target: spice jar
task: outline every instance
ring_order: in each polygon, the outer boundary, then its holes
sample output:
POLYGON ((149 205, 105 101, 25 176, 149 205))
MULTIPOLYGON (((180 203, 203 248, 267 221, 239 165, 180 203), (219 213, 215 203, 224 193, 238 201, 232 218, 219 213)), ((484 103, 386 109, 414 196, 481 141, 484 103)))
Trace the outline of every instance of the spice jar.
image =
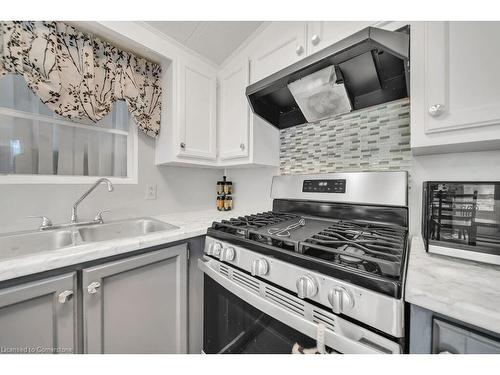
POLYGON ((226 195, 224 199, 224 210, 227 211, 232 210, 233 203, 232 198, 230 195, 226 195))
POLYGON ((224 189, 224 193, 229 195, 232 194, 232 190, 233 190, 232 186, 232 182, 230 181, 225 181, 224 189))
POLYGON ((217 187, 216 189, 217 195, 221 195, 225 193, 224 192, 225 181, 218 181, 217 183, 217 187))
POLYGON ((222 211, 224 211, 225 201, 224 196, 222 195, 218 195, 217 197, 216 204, 217 210, 222 211))

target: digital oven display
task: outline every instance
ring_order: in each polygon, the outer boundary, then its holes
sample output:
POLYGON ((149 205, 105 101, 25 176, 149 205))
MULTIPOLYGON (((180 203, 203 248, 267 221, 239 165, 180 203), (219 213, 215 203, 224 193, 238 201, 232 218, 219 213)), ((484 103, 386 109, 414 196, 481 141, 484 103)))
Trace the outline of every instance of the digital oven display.
POLYGON ((346 187, 346 179, 329 179, 327 180, 304 180, 303 185, 302 192, 323 193, 345 193, 346 187))

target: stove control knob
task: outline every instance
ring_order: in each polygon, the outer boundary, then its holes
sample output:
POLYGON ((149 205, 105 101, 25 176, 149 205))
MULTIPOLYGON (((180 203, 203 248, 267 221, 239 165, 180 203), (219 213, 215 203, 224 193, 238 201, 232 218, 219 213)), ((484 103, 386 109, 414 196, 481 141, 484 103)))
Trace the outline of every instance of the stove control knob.
POLYGON ((346 310, 354 307, 354 299, 347 289, 343 287, 337 287, 330 291, 328 295, 328 299, 332 307, 333 312, 337 314, 341 313, 346 310))
POLYGON ((254 276, 264 276, 268 273, 269 269, 269 265, 267 261, 262 258, 258 258, 260 259, 255 259, 252 261, 251 270, 251 275, 254 276))
POLYGON ((225 248, 221 251, 220 260, 223 261, 233 261, 235 258, 235 249, 232 247, 228 247, 226 248, 225 248))
POLYGON ((223 246, 222 248, 222 244, 218 242, 215 242, 211 244, 208 249, 207 254, 210 255, 217 257, 221 257, 220 256, 223 246))
POLYGON ((317 294, 318 290, 318 285, 316 281, 312 276, 308 275, 304 275, 299 278, 296 283, 297 290, 298 294, 298 297, 302 299, 307 298, 313 297, 317 294))

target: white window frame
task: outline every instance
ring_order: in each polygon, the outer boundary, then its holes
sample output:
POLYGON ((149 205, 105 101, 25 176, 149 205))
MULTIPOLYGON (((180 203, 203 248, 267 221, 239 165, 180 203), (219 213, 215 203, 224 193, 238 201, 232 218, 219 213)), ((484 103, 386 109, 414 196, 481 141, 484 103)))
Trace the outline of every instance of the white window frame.
POLYGON ((63 175, 47 175, 25 174, 10 174, 0 173, 0 185, 3 184, 92 184, 99 178, 104 177, 108 178, 113 184, 138 184, 138 128, 132 118, 130 118, 128 132, 123 130, 103 128, 97 126, 87 125, 41 114, 37 114, 3 107, 0 107, 0 115, 53 123, 54 124, 79 128, 92 131, 116 134, 127 135, 127 177, 105 176, 85 176, 63 175))

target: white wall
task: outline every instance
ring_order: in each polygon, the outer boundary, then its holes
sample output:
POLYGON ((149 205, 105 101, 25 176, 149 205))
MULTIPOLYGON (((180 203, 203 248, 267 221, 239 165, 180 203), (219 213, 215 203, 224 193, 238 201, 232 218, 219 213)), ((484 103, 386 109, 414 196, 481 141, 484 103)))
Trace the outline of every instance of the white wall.
POLYGON ((429 180, 468 181, 500 181, 500 150, 496 151, 459 153, 454 153, 413 157, 411 170, 409 199, 410 215, 410 233, 413 235, 420 234, 421 230, 422 194, 422 183, 429 180))
MULTIPOLYGON (((139 172, 137 185, 115 185, 114 191, 109 193, 104 186, 100 186, 80 205, 79 212, 80 220, 92 219, 99 209, 111 209, 110 213, 105 215, 105 219, 115 219, 202 209, 207 209, 215 207, 215 188, 216 182, 222 176, 223 170, 213 169, 170 167, 155 167, 154 162, 154 140, 140 132, 139 137, 139 172), (145 200, 145 184, 157 184, 158 200, 145 200)), ((69 222, 72 204, 90 185, 56 185, 46 184, 0 185, 0 233, 21 230, 38 228, 39 220, 26 218, 30 215, 44 215, 50 217, 54 223, 69 222)))
POLYGON ((260 167, 256 168, 226 169, 226 176, 232 181, 234 186, 233 201, 234 209, 240 210, 241 209, 253 213, 270 210, 272 207, 272 201, 270 197, 272 177, 278 174, 278 167, 260 167))

